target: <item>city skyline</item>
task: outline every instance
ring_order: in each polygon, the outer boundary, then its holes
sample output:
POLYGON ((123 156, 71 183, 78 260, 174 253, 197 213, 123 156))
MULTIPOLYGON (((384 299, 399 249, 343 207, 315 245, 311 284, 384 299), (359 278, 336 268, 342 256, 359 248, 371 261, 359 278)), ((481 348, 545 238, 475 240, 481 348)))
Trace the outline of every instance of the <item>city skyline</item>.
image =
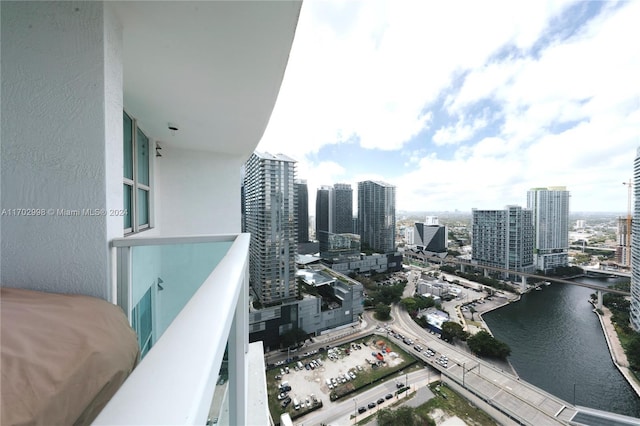
POLYGON ((298 176, 309 180, 310 203, 313 207, 316 187, 335 182, 355 183, 369 179, 386 181, 398 187, 398 211, 469 211, 473 208, 500 208, 510 204, 525 205, 527 189, 543 186, 567 186, 572 193, 571 211, 625 211, 626 191, 622 183, 632 176, 630 161, 634 156, 640 119, 640 88, 635 82, 640 70, 639 49, 632 45, 640 12, 639 3, 584 2, 555 4, 497 5, 465 4, 467 12, 461 17, 458 4, 331 2, 305 2, 302 9, 288 68, 274 112, 258 150, 285 153, 298 161, 298 176))

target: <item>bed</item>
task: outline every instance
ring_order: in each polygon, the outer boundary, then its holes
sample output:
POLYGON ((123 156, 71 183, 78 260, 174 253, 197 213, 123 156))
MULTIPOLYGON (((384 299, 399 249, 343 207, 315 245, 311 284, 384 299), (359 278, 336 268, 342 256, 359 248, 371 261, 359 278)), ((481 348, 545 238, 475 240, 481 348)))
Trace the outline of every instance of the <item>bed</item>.
POLYGON ((55 425, 90 424, 131 372, 139 359, 139 351, 136 336, 120 308, 101 299, 79 295, 66 295, 2 287, 0 291, 0 348, 1 352, 0 425, 55 425))

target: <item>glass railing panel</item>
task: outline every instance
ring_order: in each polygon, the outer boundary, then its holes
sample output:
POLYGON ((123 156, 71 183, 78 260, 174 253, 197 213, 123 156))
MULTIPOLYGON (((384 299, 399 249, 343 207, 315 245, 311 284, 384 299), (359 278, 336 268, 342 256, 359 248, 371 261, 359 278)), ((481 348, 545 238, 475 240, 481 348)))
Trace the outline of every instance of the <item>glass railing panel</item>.
POLYGON ((131 323, 138 336, 142 357, 151 348, 223 258, 233 242, 217 242, 132 246, 131 248, 131 323))

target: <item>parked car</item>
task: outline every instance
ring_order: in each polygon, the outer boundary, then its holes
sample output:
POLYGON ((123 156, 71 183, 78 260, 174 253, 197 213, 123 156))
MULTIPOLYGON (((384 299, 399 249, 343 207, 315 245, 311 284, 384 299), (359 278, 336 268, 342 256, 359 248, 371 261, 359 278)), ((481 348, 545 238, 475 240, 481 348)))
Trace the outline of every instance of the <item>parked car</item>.
POLYGON ((371 402, 368 404, 368 408, 371 409, 375 408, 376 404, 375 402, 371 402))
POLYGON ((282 408, 286 408, 291 402, 291 398, 290 397, 286 397, 281 403, 282 408))
POLYGON ((362 406, 358 408, 358 413, 362 414, 363 413, 367 410, 366 407, 362 406))
POLYGON ((389 400, 390 399, 394 396, 390 393, 386 395, 385 394, 385 399, 389 400))
POLYGON ((383 403, 384 401, 384 399, 383 398, 379 398, 377 401, 378 406, 379 405, 383 403))

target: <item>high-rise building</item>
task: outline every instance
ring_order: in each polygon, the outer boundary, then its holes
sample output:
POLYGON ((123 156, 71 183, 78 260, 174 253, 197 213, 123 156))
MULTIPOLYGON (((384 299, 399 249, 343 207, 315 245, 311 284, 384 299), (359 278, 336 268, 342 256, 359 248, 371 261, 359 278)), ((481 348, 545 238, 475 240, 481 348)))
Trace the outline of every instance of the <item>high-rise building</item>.
POLYGON ((632 225, 632 229, 631 252, 632 256, 631 265, 632 274, 631 281, 631 294, 630 317, 631 326, 637 331, 640 331, 640 148, 638 148, 634 164, 634 184, 633 188, 634 194, 634 213, 632 225))
POLYGON ((623 267, 630 267, 631 252, 630 248, 632 237, 631 237, 633 229, 633 218, 618 217, 616 255, 615 259, 618 264, 623 267), (629 229, 632 232, 628 232, 629 229))
POLYGON ((395 252, 395 229, 396 225, 395 204, 395 186, 383 182, 373 181, 364 181, 358 183, 358 220, 359 232, 363 249, 368 248, 378 252, 386 253, 395 252))
POLYGON ((563 185, 558 187, 533 188, 527 192, 527 208, 532 210, 535 235, 534 246, 534 261, 536 269, 540 270, 546 273, 560 267, 568 265, 568 253, 569 243, 568 239, 569 227, 569 193, 563 185))
POLYGON ((295 195, 297 202, 297 238, 298 244, 309 242, 309 226, 308 203, 308 189, 306 180, 296 180, 294 186, 295 195))
POLYGON ((333 201, 333 188, 330 186, 321 186, 316 193, 316 208, 315 227, 316 233, 315 238, 318 240, 320 248, 320 252, 327 250, 328 246, 328 235, 333 232, 333 217, 332 213, 333 201))
POLYGON ((295 173, 295 160, 281 154, 273 155, 266 153, 254 152, 245 164, 244 179, 245 209, 245 231, 251 234, 249 255, 250 263, 250 285, 262 304, 271 304, 294 299, 298 293, 295 277, 295 259, 297 240, 296 210, 297 206, 294 189, 295 173))
POLYGON ((530 272, 534 269, 533 255, 534 233, 531 211, 517 206, 508 206, 503 210, 482 210, 472 209, 472 261, 480 265, 493 266, 523 272, 530 272))
POLYGON ((334 218, 333 223, 333 229, 329 231, 337 234, 352 233, 353 219, 353 191, 350 184, 338 183, 334 185, 333 192, 334 201, 333 204, 333 214, 334 218))

